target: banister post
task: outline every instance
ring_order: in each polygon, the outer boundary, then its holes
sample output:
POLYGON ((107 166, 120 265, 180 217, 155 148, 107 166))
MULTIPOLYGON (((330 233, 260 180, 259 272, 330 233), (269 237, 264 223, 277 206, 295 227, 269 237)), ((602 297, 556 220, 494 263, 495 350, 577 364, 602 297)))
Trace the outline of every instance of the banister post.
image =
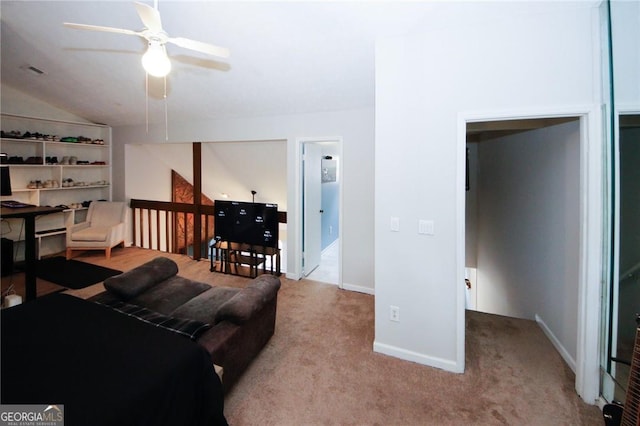
POLYGON ((201 142, 194 142, 193 145, 193 185, 194 213, 193 246, 193 259, 198 261, 201 257, 201 222, 201 204, 202 200, 201 193, 202 189, 201 182, 202 170, 201 157, 201 142))

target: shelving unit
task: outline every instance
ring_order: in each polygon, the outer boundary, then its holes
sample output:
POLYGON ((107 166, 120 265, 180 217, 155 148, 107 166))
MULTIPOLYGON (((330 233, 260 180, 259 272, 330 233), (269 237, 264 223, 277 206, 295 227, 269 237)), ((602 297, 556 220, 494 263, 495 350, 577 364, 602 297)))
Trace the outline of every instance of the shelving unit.
MULTIPOLYGON (((36 236, 40 255, 54 253, 65 250, 65 228, 85 219, 87 208, 81 205, 94 200, 111 200, 112 195, 111 184, 112 177, 111 166, 111 127, 87 123, 81 123, 5 114, 1 114, 0 128, 7 136, 11 131, 23 136, 28 131, 30 135, 38 134, 40 138, 25 138, 7 137, 0 138, 0 152, 7 153, 13 195, 1 197, 41 206, 70 206, 62 213, 40 217, 36 223, 36 236), (72 137, 82 141, 66 142, 59 139, 72 137)), ((19 242, 24 239, 18 219, 2 220, 2 236, 19 242)))

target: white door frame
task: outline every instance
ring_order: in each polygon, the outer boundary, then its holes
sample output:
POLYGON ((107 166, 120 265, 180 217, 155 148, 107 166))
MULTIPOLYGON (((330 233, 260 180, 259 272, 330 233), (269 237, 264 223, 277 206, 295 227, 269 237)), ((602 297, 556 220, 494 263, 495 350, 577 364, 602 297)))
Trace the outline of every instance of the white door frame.
POLYGON ((302 214, 303 208, 302 201, 303 183, 302 185, 303 174, 303 144, 308 143, 331 142, 338 144, 339 161, 337 163, 338 168, 337 172, 338 176, 339 198, 339 228, 338 232, 339 244, 338 277, 338 287, 342 289, 343 285, 343 209, 344 202, 343 197, 343 163, 343 140, 341 136, 331 136, 327 137, 302 137, 296 138, 295 151, 295 156, 297 163, 295 170, 293 197, 297 212, 295 226, 295 253, 290 253, 294 256, 295 274, 287 274, 287 278, 298 279, 302 279, 302 253, 303 249, 302 242, 302 235, 303 231, 302 222, 302 214))
POLYGON ((302 189, 303 199, 301 215, 302 219, 302 245, 303 259, 302 272, 303 276, 308 277, 315 269, 319 267, 321 262, 322 240, 322 184, 321 180, 322 160, 322 148, 319 144, 306 142, 302 145, 303 149, 303 176, 302 189))
MULTIPOLYGON (((469 122, 564 117, 580 117, 580 241, 578 304, 576 363, 576 376, 575 389, 586 403, 595 404, 599 396, 599 381, 600 331, 601 305, 600 296, 603 266, 603 171, 604 154, 606 147, 603 143, 603 111, 596 105, 589 105, 543 110, 463 112, 458 114, 456 214, 457 225, 456 232, 456 283, 464 283, 465 269, 465 216, 466 126, 469 122)), ((461 284, 457 286, 457 356, 459 365, 464 365, 465 349, 465 287, 461 284)))

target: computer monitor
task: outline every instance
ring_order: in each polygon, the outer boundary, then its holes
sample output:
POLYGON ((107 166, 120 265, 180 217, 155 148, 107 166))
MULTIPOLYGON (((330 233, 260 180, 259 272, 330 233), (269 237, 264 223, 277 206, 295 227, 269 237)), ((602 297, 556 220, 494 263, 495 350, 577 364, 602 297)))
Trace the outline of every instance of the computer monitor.
POLYGON ((214 222, 214 231, 216 239, 220 240, 266 247, 278 247, 279 228, 277 204, 273 204, 219 200, 214 201, 216 215, 214 222))
POLYGON ((9 167, 5 166, 0 166, 0 195, 4 196, 8 196, 12 195, 9 167))

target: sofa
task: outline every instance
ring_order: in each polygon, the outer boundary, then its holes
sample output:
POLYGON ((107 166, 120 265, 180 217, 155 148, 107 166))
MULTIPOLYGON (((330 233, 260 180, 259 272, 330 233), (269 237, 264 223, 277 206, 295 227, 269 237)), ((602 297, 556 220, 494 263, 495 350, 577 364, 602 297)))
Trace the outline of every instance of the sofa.
POLYGON ((129 315, 185 335, 205 348, 216 366, 222 367, 221 377, 225 391, 231 389, 244 371, 266 344, 274 333, 276 316, 277 294, 281 284, 277 276, 265 274, 252 279, 244 288, 219 287, 178 276, 178 265, 167 257, 158 257, 142 265, 119 275, 111 277, 104 281, 105 291, 94 296, 88 300, 105 305, 129 315))

